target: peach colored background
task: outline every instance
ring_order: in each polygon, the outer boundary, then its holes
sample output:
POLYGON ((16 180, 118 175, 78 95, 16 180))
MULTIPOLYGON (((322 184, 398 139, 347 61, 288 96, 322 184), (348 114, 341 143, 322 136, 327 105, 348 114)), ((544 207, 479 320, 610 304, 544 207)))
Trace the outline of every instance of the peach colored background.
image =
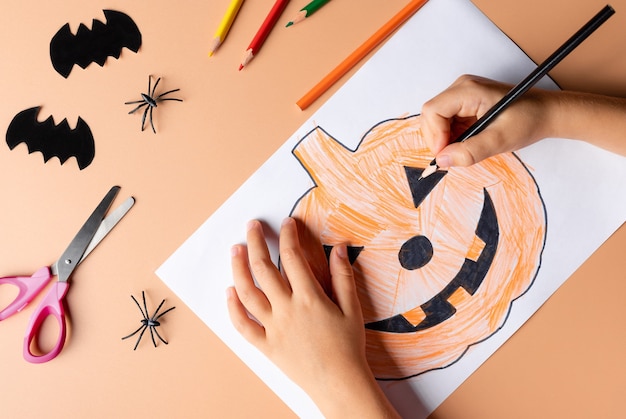
MULTIPOLYGON (((0 28, 0 123, 3 133, 17 111, 41 105, 40 121, 53 114, 57 123, 66 116, 73 127, 79 115, 91 126, 96 142, 96 160, 81 172, 73 159, 60 166, 56 158, 44 165, 41 154, 28 155, 24 144, 11 151, 0 143, 0 194, 0 274, 29 274, 45 263, 52 263, 111 185, 122 185, 121 198, 134 195, 138 204, 76 272, 68 296, 72 327, 62 355, 47 364, 34 365, 22 360, 22 337, 33 306, 0 324, 0 417, 293 417, 291 411, 155 276, 154 270, 323 103, 328 94, 303 113, 294 102, 366 38, 406 4, 406 0, 348 0, 331 2, 310 19, 286 30, 283 26, 307 1, 293 1, 257 57, 240 73, 237 69, 241 56, 274 1, 268 0, 246 1, 225 43, 210 60, 206 48, 230 0, 172 2, 163 0, 45 1, 4 3, 0 28), (103 19, 103 7, 123 11, 133 18, 143 34, 143 45, 137 55, 125 49, 120 60, 110 59, 102 69, 94 63, 85 70, 75 67, 67 80, 52 70, 48 50, 50 38, 67 21, 75 31, 81 21, 91 26, 91 18, 103 19), (177 308, 165 317, 160 331, 171 343, 154 348, 147 337, 133 353, 134 341, 119 339, 139 326, 139 313, 129 296, 139 294, 145 289, 151 311, 164 298, 177 308), (183 103, 166 102, 154 112, 158 135, 140 131, 140 115, 129 115, 125 101, 137 99, 146 89, 148 73, 163 77, 161 89, 179 88, 183 103)), ((621 398, 625 392, 626 346, 621 298, 626 294, 625 228, 621 228, 545 305, 533 318, 434 413, 432 418, 571 417, 623 417, 621 398)), ((541 61, 605 4, 598 0, 474 0, 477 5, 536 61, 541 61)), ((563 88, 626 96, 626 0, 613 1, 617 14, 552 73, 563 88)))

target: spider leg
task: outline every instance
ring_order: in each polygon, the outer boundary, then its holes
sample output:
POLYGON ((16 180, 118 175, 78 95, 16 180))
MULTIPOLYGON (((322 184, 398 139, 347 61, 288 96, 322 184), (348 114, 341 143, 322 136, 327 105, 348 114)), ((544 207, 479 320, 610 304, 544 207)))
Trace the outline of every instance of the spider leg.
POLYGON ((147 106, 143 114, 142 119, 142 131, 144 131, 145 127, 146 116, 147 116, 149 108, 151 110, 152 108, 147 106))
POLYGON ((180 91, 180 89, 175 89, 168 91, 161 94, 156 97, 155 99, 159 99, 168 94, 178 91, 180 91))
POLYGON ((145 331, 148 327, 147 325, 144 325, 142 330, 137 340, 137 341, 133 350, 137 350, 136 349, 138 346, 139 342, 140 342, 145 331))
POLYGON ((149 313, 147 307, 145 296, 145 293, 142 289, 142 293, 143 305, 145 310, 145 314, 146 314, 145 318, 148 318, 149 313))
POLYGON ((131 101, 126 102, 123 104, 130 104, 145 103, 145 102, 142 98, 141 100, 131 101))
POLYGON ((164 101, 168 100, 175 101, 183 102, 183 100, 178 98, 161 98, 163 99, 159 99, 159 101, 164 101))
MULTIPOLYGON (((136 107, 132 110, 128 113, 130 114, 133 114, 134 112, 147 105, 148 104, 144 102, 144 103, 136 107)), ((141 103, 139 102, 132 102, 135 103, 141 103)), ((131 103, 126 103, 129 104, 131 103)))
POLYGON ((150 95, 151 97, 155 97, 154 96, 157 86, 159 83, 161 79, 162 78, 158 78, 156 82, 157 83, 155 83, 150 95))
POLYGON ((143 309, 141 307, 138 302, 135 298, 135 297, 131 295, 131 297, 141 312, 144 319, 147 319, 147 311, 144 313, 143 309))
POLYGON ((155 328, 154 326, 150 326, 149 329, 150 329, 150 333, 154 347, 156 348, 157 346, 156 342, 154 338, 154 333, 152 332, 156 329, 155 328))
POLYGON ((148 87, 147 94, 150 95, 151 89, 151 83, 152 75, 149 75, 148 78, 148 87))
POLYGON ((155 321, 162 317, 163 316, 170 311, 174 309, 175 309, 175 307, 171 307, 159 315, 160 316, 155 317, 156 315, 156 311, 154 314, 151 320, 155 321))
POLYGON ((139 328, 132 333, 120 339, 124 340, 133 336, 137 333, 144 327, 146 327, 146 326, 142 324, 139 328))
POLYGON ((154 330, 154 331, 159 339, 165 344, 166 344, 167 346, 168 342, 162 338, 158 332, 158 331, 155 326, 154 328, 153 326, 154 330))
POLYGON ((164 303, 165 301, 165 299, 163 299, 157 308, 154 313, 151 317, 150 319, 152 320, 156 320, 159 318, 157 317, 156 317, 160 309, 164 303))
POLYGON ((171 93, 181 90, 179 89, 174 89, 161 94, 155 98, 155 101, 160 101, 171 100, 178 101, 182 102, 184 100, 177 98, 164 98, 164 96, 170 93, 171 93))
POLYGON ((149 118, 150 124, 154 133, 155 135, 156 133, 156 131, 153 122, 153 107, 150 107, 149 118))

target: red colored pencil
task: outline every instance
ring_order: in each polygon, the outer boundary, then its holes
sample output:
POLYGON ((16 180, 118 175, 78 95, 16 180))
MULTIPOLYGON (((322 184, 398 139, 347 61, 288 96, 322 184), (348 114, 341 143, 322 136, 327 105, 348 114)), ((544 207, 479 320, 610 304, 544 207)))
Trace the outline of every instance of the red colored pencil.
POLYGON ((277 0, 268 14, 266 18, 253 39, 245 53, 241 64, 239 70, 249 63, 258 52, 289 2, 289 0, 277 0))

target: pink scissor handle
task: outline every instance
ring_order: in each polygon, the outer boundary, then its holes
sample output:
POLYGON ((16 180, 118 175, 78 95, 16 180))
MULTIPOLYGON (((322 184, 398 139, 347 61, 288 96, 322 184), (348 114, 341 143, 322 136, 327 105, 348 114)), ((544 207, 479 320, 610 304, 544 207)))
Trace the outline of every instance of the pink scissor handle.
POLYGON ((20 311, 32 300, 49 281, 51 277, 50 269, 47 267, 42 267, 30 277, 23 277, 17 276, 0 278, 0 285, 5 284, 10 284, 18 287, 19 291, 15 300, 0 312, 0 321, 3 320, 20 311))
POLYGON ((23 354, 25 359, 32 363, 41 363, 49 361, 57 356, 64 346, 66 335, 65 315, 63 301, 69 287, 68 282, 55 282, 50 290, 46 295, 31 317, 24 340, 23 354), (39 334, 43 323, 48 316, 52 316, 57 320, 59 328, 59 335, 53 348, 47 353, 40 355, 36 355, 31 352, 31 345, 33 341, 39 334))

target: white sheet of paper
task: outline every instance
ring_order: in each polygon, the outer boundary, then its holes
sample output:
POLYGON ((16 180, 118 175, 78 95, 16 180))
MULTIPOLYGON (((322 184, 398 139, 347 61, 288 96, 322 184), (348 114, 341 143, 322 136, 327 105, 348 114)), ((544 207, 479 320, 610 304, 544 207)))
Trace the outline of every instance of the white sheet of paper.
MULTIPOLYGON (((305 393, 235 331, 228 318, 224 290, 231 284, 230 247, 245 240, 245 223, 250 219, 263 219, 274 231, 278 231, 282 219, 288 216, 297 200, 312 186, 311 179, 291 152, 299 140, 318 125, 353 151, 364 134, 378 122, 420 112, 421 104, 445 88, 464 72, 515 83, 526 76, 536 65, 468 0, 431 0, 411 19, 247 181, 157 270, 158 275, 299 417, 320 417, 320 413, 305 393)), ((531 288, 514 303, 504 326, 490 338, 471 347, 459 361, 443 369, 428 372, 407 380, 381 382, 381 386, 404 417, 424 417, 431 412, 448 396, 527 320, 546 300, 626 219, 626 159, 576 141, 550 138, 516 153, 530 169, 541 191, 548 218, 547 236, 540 269, 531 288)), ((548 78, 539 85, 545 88, 557 88, 548 78)), ((275 241, 271 251, 277 258, 275 241)))

